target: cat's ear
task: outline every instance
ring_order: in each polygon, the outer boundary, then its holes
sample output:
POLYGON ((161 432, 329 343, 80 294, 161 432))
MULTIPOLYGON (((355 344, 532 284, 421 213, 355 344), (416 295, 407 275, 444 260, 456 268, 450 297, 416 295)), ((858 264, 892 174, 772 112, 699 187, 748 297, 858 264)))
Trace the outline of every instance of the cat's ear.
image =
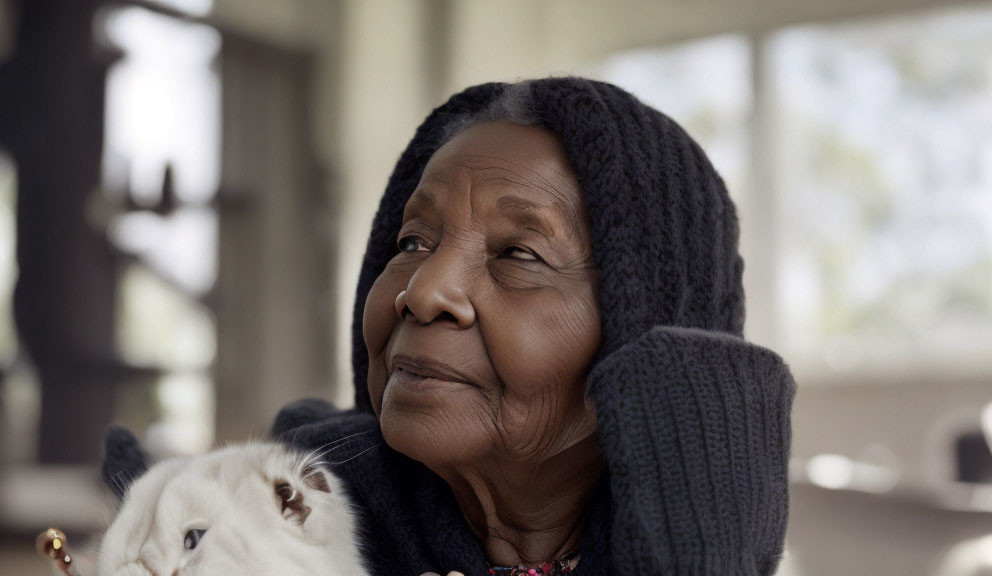
POLYGON ((281 512, 284 518, 294 521, 301 526, 309 516, 312 510, 311 507, 306 504, 303 493, 295 486, 287 480, 276 479, 273 486, 274 491, 281 505, 281 512))
POLYGON ((147 459, 136 438, 128 429, 121 426, 111 425, 106 431, 104 439, 104 457, 101 472, 104 483, 112 490, 119 500, 122 500, 130 487, 148 468, 147 459))
POLYGON ((292 520, 301 525, 306 521, 313 509, 307 504, 305 493, 296 486, 298 481, 311 490, 327 493, 332 491, 325 471, 315 462, 307 462, 303 467, 299 478, 295 478, 291 481, 283 479, 274 480, 273 487, 274 491, 280 503, 283 517, 292 520))
POLYGON ((331 489, 327 474, 320 465, 320 461, 309 461, 304 466, 302 470, 302 480, 312 489, 327 493, 331 493, 331 489))

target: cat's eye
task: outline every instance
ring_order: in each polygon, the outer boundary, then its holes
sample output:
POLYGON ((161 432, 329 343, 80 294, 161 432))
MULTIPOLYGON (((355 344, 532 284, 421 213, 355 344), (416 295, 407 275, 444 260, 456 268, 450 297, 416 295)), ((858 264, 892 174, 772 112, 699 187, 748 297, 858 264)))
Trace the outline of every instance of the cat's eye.
POLYGON ((203 537, 206 531, 205 529, 191 529, 186 532, 184 539, 184 548, 187 550, 192 550, 196 548, 203 537))

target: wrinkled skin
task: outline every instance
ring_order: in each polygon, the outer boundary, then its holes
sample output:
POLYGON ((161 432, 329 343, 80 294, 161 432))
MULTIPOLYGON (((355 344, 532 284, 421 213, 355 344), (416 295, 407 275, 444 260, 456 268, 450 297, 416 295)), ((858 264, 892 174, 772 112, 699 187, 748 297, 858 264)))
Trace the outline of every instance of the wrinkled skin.
POLYGON ((602 470, 602 456, 595 439, 595 407, 585 395, 585 379, 601 340, 597 293, 597 271, 593 263, 588 218, 579 185, 557 136, 541 128, 503 123, 476 124, 455 136, 431 157, 418 186, 407 203, 396 243, 400 251, 387 265, 368 294, 363 325, 369 356, 369 392, 386 441, 395 449, 427 465, 451 485, 463 511, 493 562, 544 561, 575 546, 582 525, 577 521, 602 470))

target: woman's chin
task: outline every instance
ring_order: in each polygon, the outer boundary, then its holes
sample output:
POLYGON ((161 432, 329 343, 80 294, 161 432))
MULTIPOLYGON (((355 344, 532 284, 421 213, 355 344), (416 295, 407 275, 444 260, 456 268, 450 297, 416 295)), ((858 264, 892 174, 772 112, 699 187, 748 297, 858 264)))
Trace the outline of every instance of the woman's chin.
POLYGON ((483 457, 491 448, 487 439, 493 437, 475 426, 466 427, 464 422, 451 417, 450 413, 421 411, 405 406, 391 405, 387 394, 384 400, 380 416, 380 422, 383 438, 390 447, 412 459, 417 460, 433 470, 457 463, 470 463, 483 457))

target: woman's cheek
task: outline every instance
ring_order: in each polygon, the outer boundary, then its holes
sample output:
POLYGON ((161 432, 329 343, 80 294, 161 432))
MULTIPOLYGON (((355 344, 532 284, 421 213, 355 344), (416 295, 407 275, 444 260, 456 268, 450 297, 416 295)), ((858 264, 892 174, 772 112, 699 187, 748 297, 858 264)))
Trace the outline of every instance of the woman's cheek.
POLYGON ((554 385, 568 379, 570 370, 577 363, 593 356, 589 349, 598 343, 598 323, 593 324, 580 316, 588 311, 585 306, 550 290, 523 294, 518 299, 527 301, 525 306, 513 302, 500 314, 499 335, 490 339, 499 341, 499 345, 493 345, 489 347, 494 363, 505 368, 500 372, 509 383, 518 383, 517 389, 508 391, 527 395, 538 392, 537 388, 554 385))
POLYGON ((599 316, 595 303, 586 295, 546 291, 540 298, 532 293, 526 306, 510 305, 499 317, 500 323, 490 326, 489 350, 494 365, 504 381, 503 403, 519 409, 509 411, 506 416, 514 421, 503 423, 509 428, 527 428, 534 417, 555 419, 559 410, 578 404, 585 392, 584 377, 600 344, 599 316))
POLYGON ((553 288, 553 282, 548 270, 539 264, 530 262, 522 263, 496 259, 489 262, 488 268, 491 277, 496 286, 501 290, 511 295, 515 293, 522 294, 538 289, 553 288))
POLYGON ((387 372, 385 350, 393 331, 400 320, 395 310, 395 299, 401 290, 402 279, 393 274, 389 274, 387 269, 379 277, 373 285, 367 297, 363 315, 363 336, 368 352, 368 375, 367 384, 374 411, 379 415, 383 392, 389 376, 387 372))
POLYGON ((404 282, 393 274, 389 274, 387 269, 375 281, 367 297, 363 315, 363 337, 370 356, 370 362, 376 357, 382 354, 386 344, 399 319, 395 309, 395 300, 402 288, 404 282))

